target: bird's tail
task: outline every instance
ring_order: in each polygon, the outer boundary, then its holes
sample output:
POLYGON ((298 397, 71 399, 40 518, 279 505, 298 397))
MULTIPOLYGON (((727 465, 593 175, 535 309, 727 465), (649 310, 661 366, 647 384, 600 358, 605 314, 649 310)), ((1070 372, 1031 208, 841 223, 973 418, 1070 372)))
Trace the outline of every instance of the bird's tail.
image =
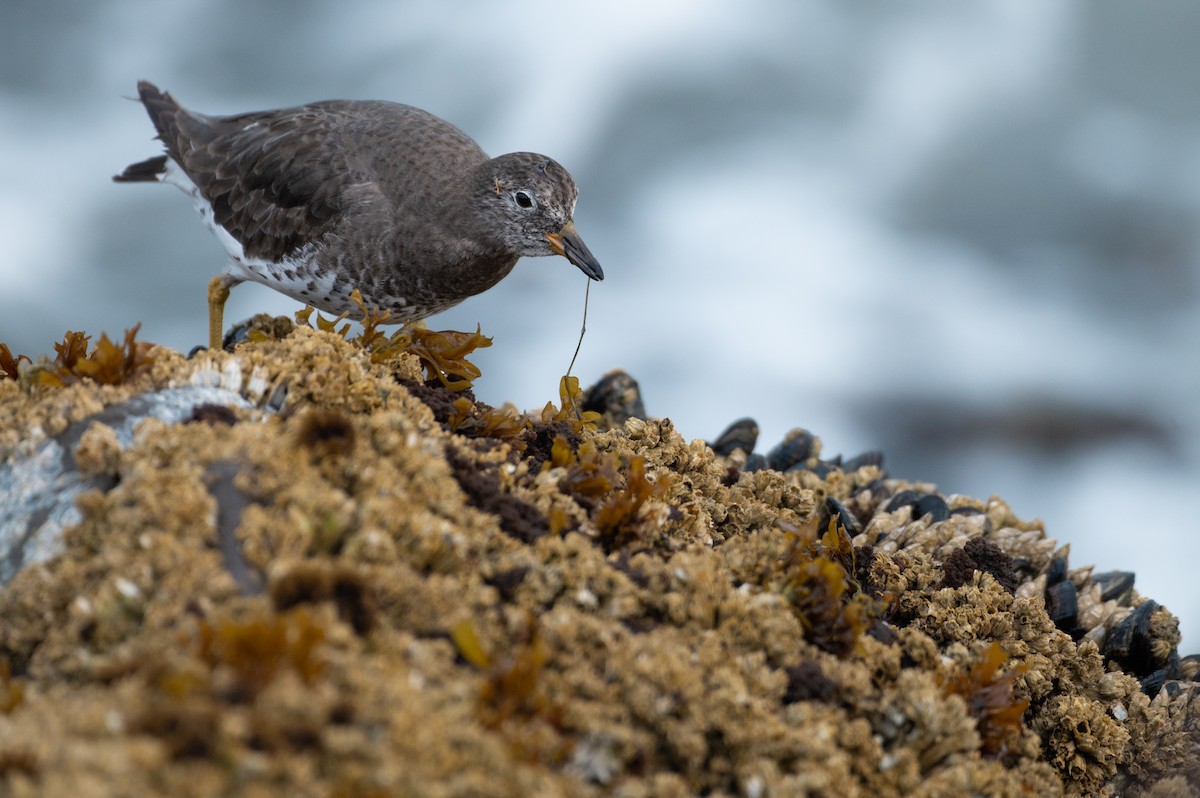
POLYGON ((184 109, 167 93, 163 92, 150 82, 143 80, 138 82, 138 94, 167 152, 167 156, 154 157, 127 167, 122 174, 113 177, 115 182, 135 182, 158 181, 166 170, 168 156, 177 163, 182 164, 182 152, 199 133, 201 138, 206 127, 204 118, 190 113, 184 109))
POLYGON ((163 155, 150 158, 140 162, 127 166, 122 173, 113 177, 113 182, 157 182, 166 171, 167 163, 167 156, 163 155))

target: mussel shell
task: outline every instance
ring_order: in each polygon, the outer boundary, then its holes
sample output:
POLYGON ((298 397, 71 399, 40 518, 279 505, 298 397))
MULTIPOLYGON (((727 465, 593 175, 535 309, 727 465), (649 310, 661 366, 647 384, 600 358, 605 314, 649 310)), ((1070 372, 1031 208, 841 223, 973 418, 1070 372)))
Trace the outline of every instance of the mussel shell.
POLYGON ((912 516, 914 520, 919 519, 927 515, 931 516, 931 522, 935 523, 946 520, 951 514, 949 507, 944 498, 937 494, 931 493, 922 494, 912 490, 903 490, 896 494, 889 500, 884 509, 888 512, 894 512, 908 505, 912 508, 912 516))
POLYGON ((932 523, 943 521, 950 517, 950 510, 944 498, 939 495, 930 493, 922 496, 914 503, 914 517, 921 518, 930 514, 932 523))
POLYGON ((742 470, 748 472, 766 471, 769 467, 765 456, 756 453, 748 454, 742 470))
POLYGON ((1174 685, 1176 690, 1175 694, 1178 694, 1178 682, 1167 682, 1167 668, 1161 668, 1139 679, 1141 686, 1143 692, 1152 699, 1158 694, 1165 684, 1169 684, 1174 685))
POLYGON ((1046 575, 1048 585, 1054 585, 1062 582, 1066 579, 1068 567, 1067 557, 1063 556, 1059 556, 1052 559, 1047 569, 1046 575))
POLYGON ((893 495, 883 509, 887 512, 894 512, 905 506, 912 505, 919 499, 921 494, 912 490, 903 490, 893 495))
POLYGON ((854 514, 839 500, 831 496, 826 498, 822 506, 819 522, 819 530, 822 532, 827 529, 830 521, 836 516, 840 525, 845 528, 848 535, 853 538, 862 532, 862 525, 854 514))
POLYGON ((1112 571, 1093 575, 1090 581, 1101 585, 1101 601, 1117 600, 1121 606, 1128 606, 1135 580, 1134 572, 1116 571, 1112 571))
POLYGON ((625 371, 617 369, 605 374, 600 380, 585 391, 582 404, 583 411, 594 411, 599 413, 615 425, 621 425, 631 418, 646 419, 646 411, 637 381, 625 371))
POLYGON ((780 471, 786 471, 808 460, 813 454, 815 446, 815 436, 803 429, 797 428, 788 432, 783 441, 771 449, 767 455, 767 461, 771 468, 780 471))
POLYGON ((1050 618, 1060 630, 1070 633, 1074 631, 1077 625, 1078 607, 1078 600, 1077 591, 1073 583, 1068 580, 1063 580, 1046 588, 1045 595, 1046 611, 1050 618))
POLYGON ((1101 650, 1106 659, 1110 659, 1127 671, 1139 677, 1146 677, 1165 664, 1153 653, 1154 638, 1151 633, 1151 617, 1160 607, 1154 600, 1147 600, 1135 609, 1122 621, 1111 629, 1105 638, 1101 650))
POLYGON ((884 455, 882 451, 872 450, 860 454, 852 458, 847 459, 842 465, 843 470, 847 472, 851 472, 865 466, 873 466, 882 468, 884 460, 884 455))
POLYGON ((710 446, 717 455, 729 457, 735 450, 740 449, 746 454, 752 453, 755 447, 759 433, 759 428, 754 419, 747 417, 738 420, 729 425, 710 446))

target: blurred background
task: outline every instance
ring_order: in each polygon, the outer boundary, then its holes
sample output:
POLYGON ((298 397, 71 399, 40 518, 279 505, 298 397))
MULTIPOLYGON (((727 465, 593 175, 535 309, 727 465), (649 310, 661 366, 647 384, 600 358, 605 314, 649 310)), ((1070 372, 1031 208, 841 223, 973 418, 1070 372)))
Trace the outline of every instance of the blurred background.
MULTIPOLYGON (((562 161, 581 185, 576 224, 608 276, 592 288, 587 336, 575 371, 585 386, 618 365, 639 379, 650 414, 671 418, 685 437, 711 439, 740 415, 758 419, 762 452, 797 425, 821 436, 827 454, 883 449, 892 475, 937 483, 943 492, 1004 497, 1023 518, 1042 517, 1051 536, 1072 546, 1071 564, 1137 571, 1137 586, 1182 618, 1185 654, 1200 647, 1200 595, 1192 572, 1200 562, 1200 225, 1200 4, 1163 0, 1152 9, 1112 0, 889 3, 882 0, 673 0, 568 4, 543 0, 440 3, 188 0, 168 4, 137 0, 6 0, 0 47, 0 339, 16 352, 46 355, 67 327, 114 336, 141 320, 142 338, 186 351, 206 338, 205 287, 225 258, 182 194, 169 187, 114 185, 109 176, 159 150, 149 120, 131 97, 138 78, 151 79, 196 111, 231 113, 332 98, 377 98, 419 105, 457 124, 491 153, 537 150, 562 161)), ((526 260, 497 288, 429 321, 434 328, 483 329, 496 344, 480 354, 479 398, 529 409, 555 398, 579 331, 585 278, 562 258, 526 260)), ((263 287, 243 284, 226 306, 227 323, 264 311, 291 314, 299 305, 263 287)))

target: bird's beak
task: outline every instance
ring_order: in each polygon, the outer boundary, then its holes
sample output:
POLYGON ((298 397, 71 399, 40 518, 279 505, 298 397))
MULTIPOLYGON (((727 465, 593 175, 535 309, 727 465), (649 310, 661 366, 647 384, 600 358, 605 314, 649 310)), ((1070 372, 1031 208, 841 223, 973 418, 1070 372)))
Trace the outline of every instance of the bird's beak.
POLYGON ((598 262, 588 249, 579 235, 572 220, 568 221, 559 232, 546 234, 552 250, 557 254, 565 257, 590 278, 599 281, 604 279, 603 270, 598 262))

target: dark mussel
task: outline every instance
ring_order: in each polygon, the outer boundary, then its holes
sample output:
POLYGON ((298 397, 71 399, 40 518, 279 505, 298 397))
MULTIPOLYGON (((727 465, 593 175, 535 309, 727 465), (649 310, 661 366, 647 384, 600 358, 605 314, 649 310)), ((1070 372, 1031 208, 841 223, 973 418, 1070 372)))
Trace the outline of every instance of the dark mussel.
POLYGON ((874 466, 882 469, 884 458, 883 452, 872 450, 860 454, 852 458, 846 460, 840 464, 843 470, 847 472, 851 472, 865 466, 874 466))
POLYGON ((1103 655, 1139 678, 1144 677, 1178 659, 1177 651, 1172 650, 1165 658, 1155 654, 1152 617, 1162 607, 1152 600, 1147 600, 1131 612, 1127 617, 1108 632, 1101 649, 1103 655))
POLYGON ((1119 605, 1128 606, 1130 601, 1135 580, 1134 572, 1116 571, 1111 571, 1092 575, 1091 582, 1101 585, 1101 593, 1100 597, 1102 601, 1117 600, 1119 605))
POLYGON ((780 443, 771 449, 766 456, 769 467, 778 471, 786 471, 804 463, 812 456, 815 448, 815 437, 805 429, 797 428, 788 432, 780 443))
POLYGON ((1047 587, 1045 594, 1046 613, 1059 629, 1072 635, 1076 632, 1078 612, 1077 591, 1073 583, 1068 580, 1064 580, 1047 587))
POLYGON ((765 456, 756 453, 748 454, 743 467, 743 471, 752 472, 767 470, 769 467, 765 456))
POLYGON ((587 389, 583 397, 582 410, 599 412, 612 425, 621 425, 630 418, 646 419, 646 412, 637 381, 625 371, 617 369, 605 374, 598 382, 587 389))
POLYGON ((1060 583, 1066 579, 1067 575, 1068 562, 1066 557, 1060 555, 1052 559, 1047 569, 1047 585, 1051 586, 1060 583))
POLYGON ((732 454, 735 450, 740 449, 747 455, 751 454, 755 447, 759 433, 759 428, 756 422, 750 417, 737 420, 727 427, 710 446, 716 454, 727 457, 732 454))
POLYGON ((853 538, 862 532, 862 525, 854 514, 839 500, 831 496, 826 498, 822 505, 819 520, 819 530, 822 532, 827 529, 831 520, 836 517, 840 525, 845 528, 848 535, 853 538))
POLYGON ((950 517, 950 510, 944 498, 934 493, 922 494, 912 490, 904 490, 894 495, 885 506, 885 511, 894 512, 908 505, 912 508, 912 516, 914 520, 930 514, 932 523, 943 521, 950 517))

